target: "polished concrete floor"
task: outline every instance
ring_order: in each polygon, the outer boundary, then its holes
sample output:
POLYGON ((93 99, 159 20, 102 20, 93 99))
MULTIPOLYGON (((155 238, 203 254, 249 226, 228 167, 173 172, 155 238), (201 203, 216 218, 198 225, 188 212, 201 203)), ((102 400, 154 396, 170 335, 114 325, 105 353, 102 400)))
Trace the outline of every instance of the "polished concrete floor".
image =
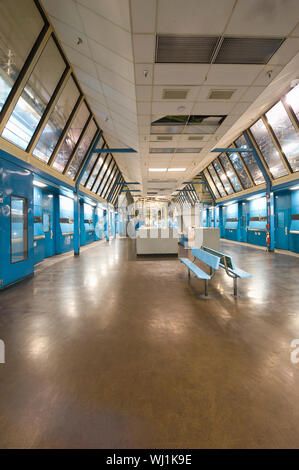
POLYGON ((204 299, 202 282, 194 278, 188 284, 186 268, 175 258, 135 258, 133 241, 122 239, 88 248, 79 258, 68 257, 39 271, 35 277, 2 292, 0 296, 0 337, 6 343, 6 364, 0 364, 0 448, 256 448, 299 447, 299 365, 290 361, 291 341, 299 336, 299 263, 297 258, 280 254, 270 254, 253 248, 222 242, 222 249, 232 254, 238 266, 252 273, 253 277, 240 283, 238 299, 232 296, 232 281, 219 272, 210 284, 209 299, 204 299))

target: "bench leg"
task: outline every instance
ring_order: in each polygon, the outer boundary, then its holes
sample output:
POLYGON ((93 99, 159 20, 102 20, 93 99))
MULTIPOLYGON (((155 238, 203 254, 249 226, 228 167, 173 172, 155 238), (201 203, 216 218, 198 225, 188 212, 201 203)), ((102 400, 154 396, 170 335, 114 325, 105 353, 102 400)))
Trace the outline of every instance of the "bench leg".
POLYGON ((205 280, 205 294, 203 295, 208 296, 208 280, 205 280))
POLYGON ((237 296, 237 277, 235 277, 233 283, 234 281, 234 296, 237 296))
POLYGON ((190 279, 190 270, 188 268, 188 279, 190 279))

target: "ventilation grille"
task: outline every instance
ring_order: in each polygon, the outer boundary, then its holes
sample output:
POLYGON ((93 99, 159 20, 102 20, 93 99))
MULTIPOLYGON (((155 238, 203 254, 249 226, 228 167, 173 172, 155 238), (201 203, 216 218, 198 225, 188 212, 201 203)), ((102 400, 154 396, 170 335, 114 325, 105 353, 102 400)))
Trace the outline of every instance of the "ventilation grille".
POLYGON ((179 36, 157 35, 156 56, 156 62, 161 63, 209 63, 210 59, 218 41, 218 37, 198 36, 179 36))
POLYGON ((153 154, 166 153, 197 153, 201 151, 203 149, 201 148, 186 148, 180 147, 182 148, 151 148, 149 149, 149 153, 153 154))
POLYGON ((203 140, 203 136, 189 136, 188 139, 190 141, 199 141, 203 140))
POLYGON ((157 136, 156 140, 159 141, 170 141, 172 140, 172 136, 157 136))
POLYGON ((222 64, 266 64, 281 45, 284 39, 280 38, 235 38, 225 37, 215 60, 215 63, 222 64))
POLYGON ((231 99, 232 96, 236 90, 211 90, 208 96, 208 99, 213 100, 227 100, 231 99))
MULTIPOLYGON (((221 38, 217 36, 179 36, 157 35, 156 48, 156 63, 194 63, 239 64, 267 64, 270 59, 282 44, 285 38, 268 38, 262 37, 258 38, 238 37, 224 37, 221 44, 221 38)), ((167 99, 181 99, 179 98, 164 98, 167 99)), ((167 91, 176 91, 174 90, 164 90, 167 91)))
POLYGON ((182 99, 182 100, 186 99, 189 91, 189 89, 164 89, 162 95, 162 99, 169 100, 178 100, 182 99))

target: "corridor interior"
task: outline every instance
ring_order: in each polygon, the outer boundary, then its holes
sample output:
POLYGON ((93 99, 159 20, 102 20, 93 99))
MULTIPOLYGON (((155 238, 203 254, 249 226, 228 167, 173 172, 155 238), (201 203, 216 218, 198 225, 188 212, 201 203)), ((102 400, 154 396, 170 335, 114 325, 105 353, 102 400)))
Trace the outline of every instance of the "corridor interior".
POLYGON ((135 257, 134 240, 116 239, 110 242, 96 243, 81 253, 80 257, 68 256, 38 271, 35 276, 2 292, 0 307, 0 333, 6 345, 6 362, 0 370, 0 448, 200 448, 299 447, 299 366, 290 361, 290 342, 299 336, 298 258, 283 254, 267 253, 253 247, 222 242, 221 251, 230 251, 238 266, 251 272, 253 278, 240 282, 238 298, 232 296, 232 280, 219 271, 210 284, 208 299, 204 298, 202 281, 193 278, 188 282, 187 273, 176 257, 135 257))

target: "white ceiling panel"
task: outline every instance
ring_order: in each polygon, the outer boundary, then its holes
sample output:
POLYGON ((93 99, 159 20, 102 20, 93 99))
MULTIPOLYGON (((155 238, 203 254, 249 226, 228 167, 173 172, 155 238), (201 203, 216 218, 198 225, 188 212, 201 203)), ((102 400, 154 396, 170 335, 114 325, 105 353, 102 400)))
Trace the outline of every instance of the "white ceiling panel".
POLYGON ((247 85, 251 85, 254 80, 264 67, 261 65, 241 65, 231 64, 227 65, 219 64, 213 64, 210 69, 207 80, 207 84, 214 85, 228 85, 233 86, 238 85, 242 86, 247 85))
POLYGON ((77 30, 62 22, 52 17, 51 18, 52 22, 55 30, 60 41, 63 45, 67 45, 77 50, 84 55, 89 56, 90 52, 88 44, 88 39, 86 35, 81 31, 77 30), (77 43, 79 36, 82 40, 82 43, 78 45, 77 43))
POLYGON ((102 93, 102 89, 100 84, 98 80, 75 66, 74 65, 74 70, 77 77, 80 83, 85 84, 90 88, 101 94, 102 93))
POLYGON ((240 115, 244 113, 244 112, 248 110, 252 103, 250 102, 238 102, 234 107, 231 112, 231 115, 240 115))
POLYGON ((53 16, 55 18, 59 18, 59 20, 75 28, 79 31, 82 29, 82 23, 76 7, 76 2, 72 0, 63 0, 63 2, 60 0, 43 0, 43 4, 49 15, 53 16))
POLYGON ((133 41, 134 59, 135 63, 149 63, 154 62, 155 56, 155 46, 156 40, 154 35, 146 34, 148 35, 137 34, 133 34, 133 41))
POLYGON ((154 85, 200 85, 204 81, 206 73, 208 72, 209 65, 203 64, 155 64, 154 77, 154 85))
POLYGON ((136 86, 136 99, 139 101, 151 101, 152 89, 152 87, 150 86, 136 86))
POLYGON ((134 33, 155 33, 156 4, 156 0, 130 0, 131 6, 131 10, 133 30, 134 33))
POLYGON ((130 31, 130 22, 129 7, 128 0, 77 0, 78 3, 83 5, 93 11, 103 16, 112 22, 121 27, 130 31))
POLYGON ((133 112, 136 112, 136 101, 129 98, 120 93, 116 90, 104 83, 103 86, 103 90, 106 97, 110 98, 118 103, 123 106, 126 107, 133 112))
POLYGON ((181 0, 159 0, 158 5, 157 33, 186 34, 196 34, 206 35, 221 34, 230 15, 235 2, 234 0, 189 0, 185 2, 181 0))
POLYGON ((124 79, 119 75, 115 74, 115 73, 110 71, 99 65, 97 67, 98 75, 102 83, 104 83, 108 85, 124 95, 134 100, 136 99, 135 92, 135 88, 134 84, 124 79))
POLYGON ((238 0, 231 19, 226 30, 226 34, 256 36, 254 35, 265 36, 287 36, 296 25, 298 20, 298 0, 238 0))
POLYGON ((143 115, 143 114, 148 115, 151 111, 151 103, 149 102, 137 102, 137 110, 138 114, 143 115))
POLYGON ((129 109, 125 107, 120 105, 121 104, 111 99, 107 99, 109 107, 111 110, 119 114, 132 122, 137 123, 137 116, 136 112, 133 112, 129 109))
MULTIPOLYGON (((268 64, 272 64, 277 65, 277 64, 284 65, 288 63, 299 51, 299 38, 288 38, 282 45, 279 49, 273 56, 270 60, 268 64)), ((299 6, 298 9, 299 11, 299 6)))
POLYGON ((79 12, 82 19, 85 31, 88 32, 88 36, 108 48, 125 58, 132 61, 132 49, 131 34, 123 29, 115 25, 101 16, 86 8, 78 5, 79 12))
POLYGON ((152 84, 153 64, 145 63, 147 64, 136 64, 135 67, 135 73, 136 85, 150 85, 152 84))
POLYGON ((91 53, 91 55, 95 62, 108 69, 116 73, 129 81, 134 82, 134 67, 133 62, 128 60, 99 44, 90 38, 88 41, 91 53))
POLYGON ((64 49, 67 56, 71 62, 74 68, 75 67, 76 67, 80 69, 89 75, 91 75, 93 78, 98 79, 98 77, 96 67, 94 62, 89 58, 70 47, 66 45, 64 45, 64 49))
POLYGON ((249 88, 248 88, 244 94, 242 94, 242 101, 254 101, 262 92, 265 88, 261 86, 253 86, 249 88))
POLYGON ((202 115, 217 114, 221 115, 223 114, 225 115, 229 113, 233 107, 235 103, 231 102, 197 102, 193 108, 193 113, 196 114, 202 115))
POLYGON ((172 101, 168 101, 164 100, 166 101, 157 101, 152 103, 152 112, 153 114, 157 114, 161 113, 165 115, 171 114, 180 115, 185 115, 190 113, 192 108, 192 103, 183 101, 177 102, 172 101), (182 107, 185 109, 178 109, 182 107))
POLYGON ((283 67, 281 66, 271 65, 273 66, 268 66, 263 70, 260 73, 254 81, 253 84, 255 86, 268 86, 271 82, 281 71, 283 67))

